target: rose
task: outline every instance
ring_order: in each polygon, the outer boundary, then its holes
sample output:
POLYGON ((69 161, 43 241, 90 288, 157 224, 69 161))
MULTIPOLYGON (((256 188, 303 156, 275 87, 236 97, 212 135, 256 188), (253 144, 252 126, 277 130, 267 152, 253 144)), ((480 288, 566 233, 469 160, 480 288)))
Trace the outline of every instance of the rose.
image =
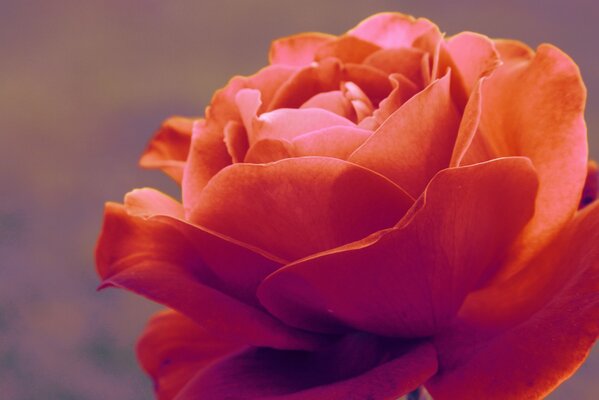
POLYGON ((133 190, 122 205, 108 202, 97 250, 97 266, 104 285, 126 288, 172 308, 152 318, 137 347, 142 366, 154 378, 158 398, 394 399, 423 384, 437 399, 540 398, 552 390, 582 363, 599 333, 599 204, 591 177, 585 187, 587 148, 583 114, 585 91, 577 67, 562 51, 542 44, 535 53, 522 43, 464 33, 445 39, 433 23, 399 14, 378 14, 339 37, 317 34, 296 35, 273 42, 269 66, 250 77, 236 77, 215 95, 204 119, 171 118, 165 122, 140 161, 145 167, 159 167, 182 184, 182 204, 152 189, 133 190), (583 191, 585 208, 577 212, 583 191))

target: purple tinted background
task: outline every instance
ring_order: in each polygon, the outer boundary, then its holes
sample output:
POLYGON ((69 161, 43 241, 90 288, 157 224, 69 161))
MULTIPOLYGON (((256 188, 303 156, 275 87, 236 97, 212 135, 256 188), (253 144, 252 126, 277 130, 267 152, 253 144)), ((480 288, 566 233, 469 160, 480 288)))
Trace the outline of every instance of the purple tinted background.
MULTIPOLYGON (((199 1, 117 0, 97 2, 65 1, 0 1, 0 247, 0 399, 150 399, 152 386, 136 365, 132 347, 147 318, 157 307, 149 302, 121 291, 94 292, 98 283, 91 255, 102 217, 102 202, 119 199, 133 187, 154 186, 176 195, 177 187, 157 172, 140 171, 135 163, 154 129, 170 114, 200 115, 212 93, 235 74, 250 74, 265 64, 270 39, 307 30, 341 33, 375 11, 396 10, 431 19, 450 35, 468 29, 496 37, 518 38, 533 46, 545 41, 558 45, 579 63, 589 91, 587 119, 593 156, 599 158, 599 63, 596 43, 599 3, 591 0, 551 1, 387 1, 305 0, 300 2, 229 0, 217 2, 199 1)), ((597 350, 576 375, 549 398, 554 399, 593 399, 599 397, 599 354, 597 350)))

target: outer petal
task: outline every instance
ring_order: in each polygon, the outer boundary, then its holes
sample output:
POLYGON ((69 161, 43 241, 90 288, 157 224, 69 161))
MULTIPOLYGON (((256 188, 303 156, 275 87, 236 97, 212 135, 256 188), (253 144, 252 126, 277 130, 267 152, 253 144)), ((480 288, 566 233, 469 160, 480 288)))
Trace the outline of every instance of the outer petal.
POLYGON ((165 311, 157 314, 151 319, 137 345, 137 353, 141 366, 153 379, 155 392, 159 400, 172 400, 192 377, 218 359, 240 350, 241 345, 225 341, 220 337, 212 335, 188 318, 174 311, 165 311))
MULTIPOLYGON (((527 259, 569 220, 578 207, 586 175, 587 153, 586 130, 583 116, 586 92, 580 77, 579 70, 569 57, 556 48, 549 45, 540 45, 535 57, 530 61, 519 59, 508 63, 496 70, 484 86, 480 131, 497 156, 522 155, 530 158, 538 171, 540 182, 539 194, 537 198, 535 216, 526 230, 517 253, 520 258, 527 259)), ((523 264, 519 258, 503 274, 508 276, 518 270, 523 264)))
POLYGON ((459 117, 450 97, 450 78, 449 74, 409 100, 387 119, 385 123, 359 148, 350 156, 349 161, 367 167, 388 177, 415 197, 419 196, 425 186, 436 172, 448 166, 458 129, 459 117))
POLYGON ((315 55, 318 49, 331 41, 335 40, 335 36, 320 33, 310 32, 278 39, 272 42, 269 54, 269 60, 271 64, 281 64, 295 66, 305 66, 314 61, 315 55))
POLYGON ((237 342, 283 348, 312 348, 315 344, 314 337, 291 329, 281 324, 259 308, 253 299, 253 289, 265 275, 281 265, 239 243, 167 216, 142 217, 128 214, 124 207, 110 202, 106 208, 103 230, 97 246, 96 257, 98 272, 104 281, 102 287, 115 286, 127 289, 177 310, 191 318, 208 330, 237 342), (236 271, 238 278, 229 280, 232 270, 236 271))
POLYGON ((215 177, 205 189, 191 215, 191 220, 216 231, 266 250, 284 259, 292 260, 360 239, 375 231, 394 225, 411 205, 413 201, 407 194, 387 179, 366 169, 338 159, 321 157, 290 158, 266 165, 237 164, 228 168, 215 177))
POLYGON ((341 332, 348 327, 386 336, 419 337, 436 333, 451 322, 466 296, 486 274, 493 273, 505 252, 532 214, 537 182, 535 174, 528 160, 521 158, 508 158, 470 167, 444 170, 437 175, 414 207, 395 228, 380 232, 356 243, 299 261, 276 271, 263 282, 258 291, 259 299, 269 311, 290 325, 321 332, 341 332))
POLYGON ((364 20, 357 26, 349 31, 348 34, 376 44, 381 47, 387 48, 410 47, 415 39, 435 25, 428 20, 420 18, 416 19, 408 15, 397 13, 381 13, 372 16, 364 20))
POLYGON ((474 294, 466 302, 461 318, 452 329, 435 340, 440 353, 440 372, 427 386, 435 399, 503 399, 507 398, 530 399, 543 398, 581 365, 599 334, 599 203, 595 203, 582 211, 559 236, 525 269, 507 281, 474 294))
POLYGON ((198 398, 207 398, 215 400, 233 399, 256 400, 260 399, 279 400, 355 400, 370 399, 393 400, 414 389, 436 371, 436 355, 429 343, 397 343, 384 339, 357 333, 344 338, 336 345, 318 353, 275 351, 267 349, 251 349, 219 362, 196 376, 176 399, 179 400, 194 400, 198 398))
POLYGON ((164 122, 161 127, 149 143, 140 160, 140 165, 145 168, 157 168, 162 170, 168 175, 176 181, 180 183, 182 179, 184 165, 187 158, 190 146, 192 131, 193 119, 182 117, 171 117, 164 122))

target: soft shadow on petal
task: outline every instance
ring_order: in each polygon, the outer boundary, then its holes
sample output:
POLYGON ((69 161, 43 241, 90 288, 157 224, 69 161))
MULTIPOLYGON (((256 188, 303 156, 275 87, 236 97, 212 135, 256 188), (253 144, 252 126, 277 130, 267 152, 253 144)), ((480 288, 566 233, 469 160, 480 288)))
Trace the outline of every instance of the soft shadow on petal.
POLYGON ((535 215, 521 239, 512 262, 501 275, 505 278, 513 274, 569 220, 577 209, 586 176, 587 159, 587 143, 584 110, 586 92, 577 67, 569 57, 558 49, 549 45, 541 45, 533 59, 529 60, 520 58, 507 62, 496 70, 485 83, 482 94, 482 111, 479 130, 496 157, 516 155, 530 157, 539 175, 540 183, 535 215))
POLYGON ((188 155, 191 141, 192 130, 194 119, 182 117, 171 117, 165 121, 149 143, 139 162, 141 167, 152 169, 156 168, 160 169, 180 184, 182 179, 184 166, 188 155))
POLYGON ((409 100, 389 117, 365 143, 350 156, 348 160, 383 174, 403 188, 414 197, 418 197, 434 174, 449 165, 450 159, 456 136, 458 132, 459 116, 450 96, 450 75, 448 74, 409 100))
POLYGON ((428 342, 397 342, 360 333, 354 333, 343 338, 336 344, 320 352, 278 351, 267 349, 249 349, 216 363, 193 378, 176 399, 185 400, 204 398, 219 400, 231 399, 250 400, 266 399, 273 400, 332 400, 395 399, 417 387, 435 373, 437 364, 434 348, 428 342))
POLYGON ((155 394, 159 400, 172 400, 188 382, 192 378, 200 371, 218 359, 238 351, 243 347, 238 344, 225 341, 221 337, 210 334, 190 319, 177 312, 169 310, 157 313, 151 318, 137 344, 136 348, 137 356, 142 367, 153 379, 155 394))
POLYGON ((286 260, 293 260, 360 239, 375 231, 393 226, 413 203, 412 198, 386 178, 362 167, 338 159, 325 157, 301 157, 282 160, 275 163, 261 165, 251 164, 236 164, 224 170, 214 178, 205 189, 191 215, 191 221, 246 243, 252 244, 286 260))
POLYGON ((595 203, 580 212, 542 252, 523 270, 506 281, 475 293, 466 300, 459 319, 452 328, 435 339, 440 356, 440 370, 437 376, 428 383, 427 387, 435 399, 470 399, 543 398, 558 385, 574 373, 588 355, 599 334, 599 203, 595 203))
POLYGON ((467 294, 477 286, 479 281, 495 271, 513 240, 532 215, 537 185, 537 179, 529 160, 522 158, 507 158, 469 167, 448 169, 437 174, 414 207, 395 228, 385 230, 352 244, 318 254, 285 266, 266 278, 258 290, 259 299, 269 311, 290 325, 310 330, 333 333, 344 332, 348 327, 386 336, 419 337, 436 333, 451 323, 467 294))
MULTIPOLYGON (((255 289, 265 276, 281 266, 280 262, 268 257, 259 250, 166 215, 140 216, 138 207, 128 213, 124 206, 108 202, 106 207, 104 224, 96 249, 97 270, 103 281, 102 287, 113 286, 127 289, 177 310, 191 318, 210 331, 236 342, 280 348, 313 348, 321 340, 311 335, 290 329, 264 312, 255 300, 255 289)), ((129 198, 127 203, 139 205, 142 201, 129 198)), ((154 207, 164 209, 164 202, 154 203, 154 207)), ((131 196, 141 196, 146 194, 142 191, 131 196)))

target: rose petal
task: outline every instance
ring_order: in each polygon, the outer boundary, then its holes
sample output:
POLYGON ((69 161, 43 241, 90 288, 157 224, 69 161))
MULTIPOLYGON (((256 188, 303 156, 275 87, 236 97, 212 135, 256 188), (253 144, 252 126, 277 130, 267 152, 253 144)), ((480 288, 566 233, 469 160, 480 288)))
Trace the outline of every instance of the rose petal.
POLYGON ((321 157, 302 157, 282 160, 268 165, 236 164, 226 169, 213 179, 205 189, 191 215, 191 220, 218 232, 264 249, 284 259, 291 260, 334 247, 359 239, 374 231, 394 225, 412 204, 412 199, 399 188, 385 178, 361 167, 338 159, 321 157))
MULTIPOLYGON (((452 154, 450 162, 450 167, 456 167, 461 165, 467 152, 472 153, 476 148, 476 155, 488 154, 487 148, 483 146, 484 141, 474 142, 477 138, 477 132, 480 122, 482 103, 482 87, 486 78, 481 78, 474 87, 466 105, 459 128, 452 154)), ((479 141, 482 137, 478 135, 479 141)), ((465 162, 466 165, 471 163, 465 162)))
POLYGON ((227 124, 231 121, 241 123, 239 111, 235 100, 238 92, 245 88, 255 89, 260 92, 262 101, 268 103, 282 84, 290 78, 295 72, 295 68, 282 65, 275 65, 264 68, 254 75, 247 77, 235 77, 222 89, 218 90, 214 95, 209 106, 206 110, 206 121, 194 123, 191 145, 187 162, 184 169, 182 186, 183 200, 186 209, 192 208, 196 198, 206 184, 214 174, 232 162, 232 158, 225 143, 224 132, 227 124))
POLYGON ((581 199, 579 206, 579 209, 583 208, 587 206, 597 199, 599 194, 599 167, 595 161, 592 160, 588 162, 587 175, 581 199))
POLYGON ((500 55, 501 60, 505 62, 507 61, 524 60, 531 60, 534 56, 534 51, 530 47, 523 43, 519 41, 506 39, 493 39, 496 49, 500 55))
MULTIPOLYGON (((253 140, 255 141, 268 138, 290 140, 300 135, 316 130, 333 126, 340 126, 355 127, 354 123, 345 118, 326 110, 310 108, 304 109, 280 109, 266 113, 261 115, 253 121, 253 140)), ((250 137, 250 143, 252 143, 252 137, 250 137)))
POLYGON ((377 105, 385 98, 389 95, 392 89, 392 85, 387 75, 379 70, 368 65, 358 64, 345 64, 342 71, 343 75, 343 81, 352 82, 358 86, 368 97, 372 104, 377 105))
POLYGON ((319 63, 313 63, 299 70, 283 84, 281 84, 274 96, 267 104, 266 110, 275 110, 281 108, 296 108, 318 93, 327 92, 340 89, 341 79, 341 66, 338 60, 331 58, 320 61, 319 63))
POLYGON ((286 140, 266 138, 258 141, 249 149, 244 162, 249 163, 257 163, 262 164, 269 163, 292 157, 294 156, 294 148, 291 142, 286 140))
POLYGON ((362 40, 353 36, 344 35, 326 43, 319 47, 315 56, 315 60, 318 61, 329 57, 333 57, 338 59, 344 63, 360 63, 368 56, 372 53, 380 49, 380 47, 370 42, 362 40))
POLYGON ((350 35, 374 43, 383 48, 387 48, 410 47, 416 38, 435 25, 428 20, 423 18, 415 19, 411 16, 399 13, 379 13, 366 19, 354 28, 347 32, 350 35))
POLYGON ((270 48, 269 57, 270 64, 282 64, 294 66, 304 66, 309 64, 314 61, 317 50, 324 45, 334 40, 336 36, 311 32, 290 36, 273 41, 270 48))
POLYGON ((425 186, 436 172, 448 166, 458 129, 459 117, 451 99, 449 88, 450 79, 449 74, 413 97, 387 119, 385 123, 359 148, 349 157, 350 161, 383 174, 403 188, 414 197, 419 196, 425 186))
POLYGON ((225 125, 224 132, 224 140, 227 150, 227 151, 231 158, 233 163, 242 162, 249 148, 248 137, 247 133, 243 125, 236 121, 230 121, 225 125))
POLYGON ((417 86, 401 74, 392 74, 389 78, 394 88, 387 98, 386 98, 379 103, 379 107, 373 113, 371 117, 366 118, 359 123, 359 127, 375 131, 377 129, 401 106, 418 92, 417 86))
POLYGON ((182 117, 171 117, 165 121, 148 145, 139 162, 142 167, 151 169, 156 168, 160 169, 176 181, 180 183, 182 179, 184 165, 188 154, 191 140, 192 130, 194 119, 182 117))
POLYGON ((447 49, 453 61, 458 69, 466 87, 467 93, 471 92, 480 78, 487 76, 500 65, 499 55, 495 48, 494 44, 488 37, 478 34, 470 32, 463 32, 450 38, 447 42, 447 49))
POLYGON ((219 337, 210 334, 194 322, 181 314, 173 311, 163 311, 152 317, 147 326, 137 345, 137 355, 142 367, 153 379, 156 396, 160 400, 172 400, 193 376, 216 360, 241 349, 241 345, 224 341, 219 337))
POLYGON ((344 338, 333 348, 316 353, 280 351, 265 349, 251 349, 214 364, 211 368, 198 374, 181 393, 177 400, 188 400, 200 398, 223 399, 242 398, 247 400, 260 399, 285 400, 310 400, 383 399, 394 399, 414 389, 435 373, 436 367, 436 356, 433 348, 428 343, 416 344, 398 344, 391 347, 387 340, 358 333, 344 338))
POLYGON ((506 277, 517 271, 534 252, 555 234, 577 209, 586 175, 587 151, 586 130, 584 120, 584 107, 586 92, 578 69, 569 57, 556 48, 549 45, 540 45, 535 57, 529 61, 510 62, 497 69, 484 85, 480 130, 496 156, 522 155, 530 158, 538 171, 540 184, 536 205, 536 213, 523 236, 514 261, 506 269, 502 276, 506 277))
POLYGON ((543 398, 577 369, 588 355, 599 334, 599 221, 599 202, 581 212, 561 233, 559 237, 525 269, 506 282, 479 292, 467 300, 468 308, 453 328, 437 338, 435 343, 440 353, 440 372, 427 386, 435 399, 470 399, 543 398))
POLYGON ((356 243, 293 263, 275 272, 263 282, 258 291, 259 299, 270 312, 290 325, 314 331, 341 332, 348 327, 385 336, 418 337, 434 334, 450 323, 468 293, 488 274, 493 273, 513 240, 532 215, 537 180, 529 160, 522 158, 506 158, 470 167, 444 170, 434 178, 411 212, 394 228, 380 232, 356 243))
POLYGON ((349 99, 339 90, 317 94, 304 103, 300 108, 317 108, 326 110, 341 116, 351 121, 356 121, 356 114, 349 99))
POLYGON ((303 134, 292 139, 293 149, 294 156, 317 156, 332 157, 342 159, 347 159, 351 153, 361 145, 373 133, 370 131, 354 127, 334 126, 303 134))
MULTIPOLYGON (((364 60, 364 64, 374 67, 384 72, 389 75, 397 73, 402 75, 413 82, 419 88, 423 88, 425 80, 424 72, 422 68, 422 60, 425 54, 422 50, 410 48, 386 48, 378 51, 372 54, 364 60)), ((426 76, 427 81, 430 78, 426 76)))
POLYGON ((113 203, 107 204, 103 229, 97 245, 96 258, 98 272, 103 280, 102 287, 113 286, 124 288, 172 308, 191 318, 209 331, 236 342, 270 347, 302 349, 313 348, 316 344, 317 338, 285 326, 252 304, 253 289, 265 275, 279 267, 279 263, 268 258, 239 244, 167 216, 141 217, 128 214, 124 207, 113 203), (229 280, 232 270, 237 273, 238 279, 229 280))

